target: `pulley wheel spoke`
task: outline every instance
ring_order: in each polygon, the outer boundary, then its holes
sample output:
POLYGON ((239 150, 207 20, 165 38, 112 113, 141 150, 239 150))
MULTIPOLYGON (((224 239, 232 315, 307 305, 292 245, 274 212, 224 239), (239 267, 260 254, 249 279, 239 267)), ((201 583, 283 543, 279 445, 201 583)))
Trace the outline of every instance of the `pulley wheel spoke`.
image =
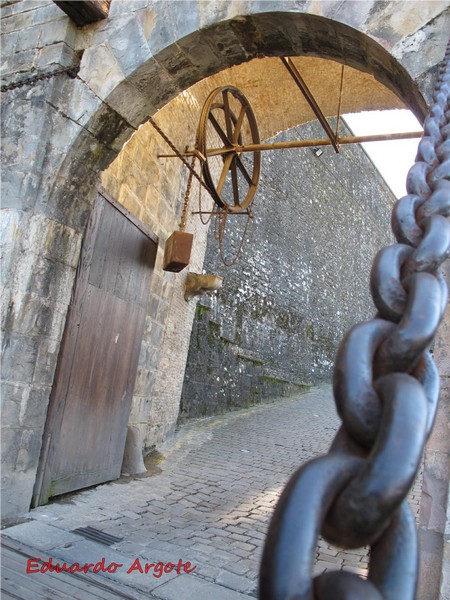
POLYGON ((214 128, 225 145, 226 147, 230 147, 232 145, 229 140, 226 133, 223 130, 215 118, 212 112, 211 112, 208 117, 214 128))
POLYGON ((236 160, 236 156, 234 156, 231 165, 232 186, 233 190, 234 205, 239 207, 239 192, 237 175, 236 160))
POLYGON ((241 110, 234 129, 232 141, 235 145, 238 141, 244 118, 246 114, 247 107, 246 106, 242 106, 241 110))
POLYGON ((226 178, 231 166, 231 164, 234 158, 234 155, 230 153, 229 155, 225 156, 224 161, 224 163, 221 175, 219 180, 217 184, 217 192, 220 194, 222 191, 226 178))
POLYGON ((231 141, 233 136, 232 131, 233 133, 233 126, 231 118, 230 108, 228 94, 228 90, 224 89, 222 93, 223 100, 223 104, 225 116, 225 122, 226 126, 227 138, 231 141))
POLYGON ((252 185, 253 181, 249 174, 245 168, 240 157, 236 155, 236 163, 239 168, 239 169, 249 184, 252 185))

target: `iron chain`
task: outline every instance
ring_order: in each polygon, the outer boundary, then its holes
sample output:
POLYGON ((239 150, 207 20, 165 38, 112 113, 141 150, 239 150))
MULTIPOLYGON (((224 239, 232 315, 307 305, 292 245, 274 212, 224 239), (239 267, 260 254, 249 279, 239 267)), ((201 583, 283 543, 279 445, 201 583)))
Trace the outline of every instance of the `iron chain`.
MULTIPOLYGON (((201 177, 189 163, 182 154, 152 117, 149 117, 148 121, 167 144, 188 170, 192 176, 196 178, 200 185, 210 193, 211 193, 209 189, 203 181, 201 177)), ((197 153, 197 146, 196 144, 194 153, 194 157, 196 156, 203 161, 204 157, 197 153)))
POLYGON ((179 226, 180 231, 184 231, 186 226, 187 218, 187 214, 189 203, 192 184, 193 175, 195 172, 194 168, 196 157, 197 156, 193 155, 189 168, 189 172, 186 190, 183 202, 182 213, 180 221, 179 226))
POLYGON ((32 86, 41 81, 52 78, 58 75, 67 73, 70 77, 75 78, 77 74, 79 69, 79 65, 73 66, 63 68, 46 73, 38 75, 2 86, 0 90, 2 93, 28 85, 28 86, 32 86))
POLYGON ((428 349, 442 319, 448 300, 446 283, 437 270, 450 253, 450 133, 450 41, 430 111, 424 123, 424 134, 419 144, 417 158, 407 177, 407 195, 397 202, 392 213, 392 227, 397 243, 380 251, 374 261, 371 274, 371 294, 378 313, 372 320, 358 324, 346 335, 339 348, 334 368, 333 389, 336 406, 342 425, 326 455, 308 462, 294 473, 281 496, 272 518, 263 553, 260 576, 260 600, 362 600, 413 600, 416 594, 418 567, 418 548, 415 520, 405 498, 418 472, 425 443, 432 430, 439 396, 439 377, 434 361, 428 349), (319 534, 331 543, 344 548, 370 547, 368 580, 344 571, 328 572, 313 578, 312 571, 319 534))

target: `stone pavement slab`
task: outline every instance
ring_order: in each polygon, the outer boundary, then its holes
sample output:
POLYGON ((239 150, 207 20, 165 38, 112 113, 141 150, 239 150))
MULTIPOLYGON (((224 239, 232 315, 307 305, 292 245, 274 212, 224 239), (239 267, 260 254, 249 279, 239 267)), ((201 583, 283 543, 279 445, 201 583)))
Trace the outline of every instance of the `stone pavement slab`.
POLYGON ((69 544, 77 542, 83 539, 81 536, 69 532, 58 527, 55 527, 44 522, 34 521, 17 525, 10 529, 4 532, 7 536, 9 530, 14 539, 23 543, 29 546, 38 548, 43 550, 47 550, 69 544))
POLYGON ((175 579, 153 591, 153 595, 157 598, 163 600, 244 600, 249 598, 247 596, 227 588, 210 583, 202 580, 198 577, 184 575, 175 579))

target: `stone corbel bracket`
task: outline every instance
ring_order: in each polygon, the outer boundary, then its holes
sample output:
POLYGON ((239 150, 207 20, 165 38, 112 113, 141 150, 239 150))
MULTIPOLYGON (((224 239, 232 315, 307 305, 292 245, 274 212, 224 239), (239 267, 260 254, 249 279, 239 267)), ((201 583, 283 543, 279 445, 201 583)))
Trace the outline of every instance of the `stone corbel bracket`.
POLYGON ((185 283, 184 297, 186 301, 188 301, 196 296, 217 290, 222 287, 223 278, 219 276, 210 274, 203 274, 189 273, 186 278, 185 283))

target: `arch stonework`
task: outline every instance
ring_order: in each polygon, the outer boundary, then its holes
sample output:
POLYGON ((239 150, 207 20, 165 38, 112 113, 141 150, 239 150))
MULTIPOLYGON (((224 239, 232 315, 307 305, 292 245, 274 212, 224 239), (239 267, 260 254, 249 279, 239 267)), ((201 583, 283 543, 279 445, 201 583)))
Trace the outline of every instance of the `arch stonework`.
MULTIPOLYGON (((124 161, 128 150, 124 145, 151 114, 168 128, 179 148, 193 139, 198 103, 205 77, 219 80, 241 64, 251 96, 253 80, 263 79, 268 60, 283 55, 304 57, 305 61, 318 57, 344 63, 388 90, 376 107, 407 105, 421 119, 425 113, 431 78, 443 55, 450 23, 449 2, 375 2, 268 1, 243 2, 190 1, 182 3, 170 0, 163 2, 113 0, 107 20, 78 29, 51 1, 25 2, 2 5, 3 79, 4 85, 63 67, 80 65, 75 79, 60 75, 6 92, 3 107, 4 167, 2 209, 4 287, 2 325, 4 331, 3 382, 3 518, 15 517, 28 509, 33 488, 51 386, 85 226, 101 172, 118 156, 124 161), (191 100, 188 119, 177 120, 171 107, 191 100), (196 94, 186 96, 186 90, 197 83, 196 94)), ((142 423, 149 411, 148 380, 152 376, 144 368, 139 371, 132 416, 140 425, 147 446, 162 440, 172 431, 176 421, 183 370, 193 313, 180 299, 183 277, 161 272, 162 248, 160 244, 153 294, 158 319, 149 316, 140 365, 144 365, 152 344, 160 344, 160 360, 154 364, 153 413, 167 415, 161 422, 142 423), (178 381, 167 391, 164 374, 172 352, 179 352, 178 381), (175 393, 168 411, 166 399, 175 393)), ((108 170, 102 182, 164 241, 176 225, 180 194, 185 182, 176 167, 166 161, 162 175, 155 160, 151 162, 157 204, 145 207, 138 193, 108 170)), ((294 114, 285 121, 287 99, 274 98, 277 111, 261 110, 265 139, 302 121, 294 114)), ((192 267, 201 270, 205 240, 200 232, 192 267)), ((156 136, 147 134, 152 153, 168 149, 156 136)), ((368 108, 366 98, 354 109, 368 108)))

